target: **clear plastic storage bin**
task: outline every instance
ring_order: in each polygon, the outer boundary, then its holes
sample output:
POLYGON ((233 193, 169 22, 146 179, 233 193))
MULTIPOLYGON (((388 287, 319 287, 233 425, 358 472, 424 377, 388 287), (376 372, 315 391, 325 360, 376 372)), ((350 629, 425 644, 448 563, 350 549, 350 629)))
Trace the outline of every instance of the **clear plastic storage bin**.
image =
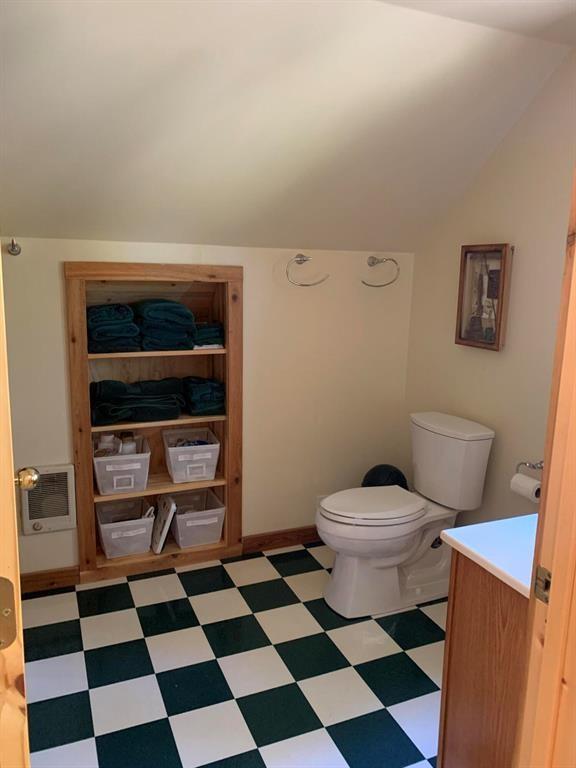
MULTIPOLYGON (((95 477, 100 495, 109 495, 126 492, 145 490, 147 485, 150 459, 150 450, 148 442, 144 437, 136 436, 137 453, 125 455, 120 454, 109 456, 93 458, 95 477)), ((93 446, 96 447, 96 440, 93 446)))
POLYGON ((225 511, 223 503, 211 489, 204 489, 190 493, 177 495, 173 497, 177 507, 171 526, 172 533, 179 547, 184 548, 205 544, 218 542, 221 537, 225 511))
POLYGON ((198 428, 196 429, 187 429, 167 430, 163 432, 163 439, 165 448, 166 464, 171 477, 174 483, 180 483, 206 479, 210 480, 215 478, 220 448, 220 444, 212 431, 207 428, 198 428), (208 445, 178 447, 177 443, 182 440, 202 440, 207 441, 208 445))
POLYGON ((107 558, 114 558, 144 553, 150 550, 154 516, 143 518, 142 514, 149 506, 144 500, 134 500, 118 502, 107 502, 97 505, 96 510, 98 526, 102 547, 107 558))

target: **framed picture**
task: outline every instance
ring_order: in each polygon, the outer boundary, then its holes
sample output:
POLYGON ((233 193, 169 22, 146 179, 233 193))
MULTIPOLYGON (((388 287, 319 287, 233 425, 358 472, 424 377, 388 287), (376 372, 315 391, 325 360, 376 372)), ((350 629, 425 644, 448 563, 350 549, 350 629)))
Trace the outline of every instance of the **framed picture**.
POLYGON ((508 243, 494 245, 467 245, 462 247, 461 253, 458 309, 455 343, 497 351, 503 347, 506 316, 511 260, 513 250, 508 243))

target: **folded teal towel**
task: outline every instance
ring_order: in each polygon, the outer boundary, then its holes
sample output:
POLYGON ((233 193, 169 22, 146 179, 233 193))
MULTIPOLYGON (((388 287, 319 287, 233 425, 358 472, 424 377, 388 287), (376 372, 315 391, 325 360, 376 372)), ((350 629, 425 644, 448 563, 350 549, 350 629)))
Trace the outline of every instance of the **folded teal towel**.
POLYGON ((187 340, 189 335, 188 331, 185 327, 176 325, 172 323, 168 323, 140 321, 139 325, 142 335, 146 337, 150 337, 162 340, 166 339, 183 340, 187 340))
POLYGON ((182 380, 177 378, 167 378, 160 380, 153 380, 137 382, 130 384, 114 380, 106 380, 90 383, 90 394, 92 418, 93 425, 104 425, 134 421, 156 421, 177 419, 186 403, 182 390, 182 380))
POLYGON ((193 330, 195 327, 194 315, 188 308, 181 303, 165 299, 150 299, 138 302, 133 305, 133 309, 136 316, 144 320, 156 323, 157 321, 168 322, 184 328, 193 330))
POLYGON ((199 377, 186 377, 183 381, 183 386, 187 410, 193 415, 219 415, 225 413, 225 388, 223 383, 213 379, 207 379, 199 377))
POLYGON ((134 318, 134 314, 130 306, 123 304, 105 304, 88 307, 87 312, 87 320, 88 330, 101 324, 124 322, 131 323, 134 318))
POLYGON ((113 380, 104 380, 90 383, 90 397, 93 402, 97 400, 103 401, 114 400, 125 397, 134 396, 142 396, 183 395, 182 380, 174 377, 157 380, 149 380, 137 382, 130 384, 121 381, 113 380))
POLYGON ((116 322, 97 325, 90 329, 89 336, 92 341, 105 341, 113 339, 118 339, 137 338, 140 334, 140 329, 136 324, 128 322, 116 322))
POLYGON ((224 344, 224 330, 221 323, 205 323, 201 324, 198 324, 194 333, 194 342, 196 346, 199 346, 209 344, 224 344))
POLYGON ((139 351, 141 348, 138 338, 131 338, 121 337, 116 339, 109 339, 105 341, 94 341, 90 339, 88 341, 88 349, 89 353, 97 354, 121 352, 132 352, 139 351))
POLYGON ((194 345, 190 337, 187 337, 183 340, 164 340, 148 336, 143 336, 141 345, 143 350, 147 351, 178 350, 187 350, 192 349, 194 345))
POLYGON ((97 403, 92 406, 92 425, 97 426, 103 426, 123 422, 139 422, 171 420, 176 419, 180 416, 182 407, 177 396, 166 396, 158 399, 154 402, 148 401, 121 403, 97 403))

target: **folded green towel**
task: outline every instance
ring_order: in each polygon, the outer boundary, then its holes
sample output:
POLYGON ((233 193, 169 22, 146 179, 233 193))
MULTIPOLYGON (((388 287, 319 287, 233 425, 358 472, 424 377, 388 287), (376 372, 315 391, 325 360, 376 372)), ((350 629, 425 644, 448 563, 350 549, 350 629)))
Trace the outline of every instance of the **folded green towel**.
POLYGON ((156 421, 177 419, 186 403, 182 390, 182 380, 177 378, 167 378, 160 380, 147 380, 130 384, 115 380, 106 380, 90 383, 90 392, 92 423, 99 426, 132 421, 156 421))
POLYGON ((184 340, 162 340, 147 336, 143 336, 141 346, 144 351, 181 350, 189 350, 195 346, 189 337, 184 340))
POLYGON ((174 377, 169 377, 159 380, 144 380, 128 386, 132 388, 137 387, 138 394, 151 395, 165 395, 170 394, 183 396, 183 388, 182 379, 174 377))
POLYGON ((92 406, 92 425, 97 426, 103 426, 123 422, 136 422, 159 421, 177 419, 181 414, 183 399, 175 395, 162 397, 155 400, 143 399, 138 402, 130 402, 122 404, 113 402, 98 402, 92 406))
POLYGON ((193 415, 219 415, 225 413, 225 388, 223 383, 213 379, 209 379, 198 377, 187 377, 183 379, 183 386, 187 410, 193 415))
POLYGON ((190 415, 198 416, 219 415, 225 415, 225 403, 223 402, 221 403, 217 403, 205 406, 201 406, 197 404, 191 403, 189 407, 189 411, 190 415))
POLYGON ((140 336, 140 329, 135 323, 119 321, 114 323, 103 323, 89 329, 89 338, 93 341, 104 341, 121 338, 121 339, 134 338, 140 336))
POLYGON ((105 304, 88 307, 87 312, 87 320, 88 330, 101 324, 123 322, 131 322, 134 318, 134 314, 130 306, 123 304, 105 304))
POLYGON ((104 380, 90 383, 90 397, 92 402, 99 401, 116 401, 122 398, 130 397, 174 395, 182 396, 183 392, 182 387, 182 380, 174 377, 157 380, 148 380, 129 384, 115 380, 104 380))
POLYGON ((89 353, 97 354, 102 353, 129 352, 139 351, 141 348, 138 338, 133 338, 121 337, 116 339, 109 339, 105 341, 94 341, 91 339, 88 340, 88 349, 89 353))
POLYGON ((194 333, 194 343, 198 346, 208 344, 224 344, 224 330, 221 323, 204 323, 198 324, 194 333))
POLYGON ((151 322, 164 321, 169 322, 182 327, 193 330, 195 327, 194 315, 188 308, 181 303, 165 299, 150 299, 138 302, 133 305, 133 309, 136 316, 143 319, 151 322))
POLYGON ((140 321, 139 325, 142 335, 146 337, 151 337, 160 340, 187 340, 189 337, 189 332, 185 327, 169 323, 140 321))
POLYGON ((94 403, 91 409, 91 422, 93 426, 103 426, 123 422, 128 422, 132 420, 132 410, 130 407, 117 405, 113 403, 94 403))

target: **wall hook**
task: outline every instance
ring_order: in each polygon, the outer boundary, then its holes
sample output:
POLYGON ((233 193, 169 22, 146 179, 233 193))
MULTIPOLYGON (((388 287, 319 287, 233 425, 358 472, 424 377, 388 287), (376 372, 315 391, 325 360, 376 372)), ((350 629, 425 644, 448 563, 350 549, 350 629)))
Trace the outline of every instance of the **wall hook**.
POLYGON ((368 282, 362 279, 362 283, 367 286, 377 288, 384 287, 393 283, 399 278, 400 272, 400 267, 396 259, 389 257, 379 257, 375 255, 370 255, 367 260, 367 264, 370 268, 389 262, 393 263, 395 266, 395 274, 393 278, 385 282, 376 284, 368 282))
POLYGON ((319 285, 325 282, 330 277, 329 273, 325 275, 318 280, 306 283, 297 281, 292 278, 290 273, 290 269, 293 264, 302 265, 312 260, 312 257, 300 253, 290 259, 286 267, 286 276, 291 284, 301 287, 311 287, 319 285))
POLYGON ((16 242, 14 238, 12 238, 6 247, 7 252, 11 255, 16 256, 20 255, 22 250, 20 245, 16 242))

